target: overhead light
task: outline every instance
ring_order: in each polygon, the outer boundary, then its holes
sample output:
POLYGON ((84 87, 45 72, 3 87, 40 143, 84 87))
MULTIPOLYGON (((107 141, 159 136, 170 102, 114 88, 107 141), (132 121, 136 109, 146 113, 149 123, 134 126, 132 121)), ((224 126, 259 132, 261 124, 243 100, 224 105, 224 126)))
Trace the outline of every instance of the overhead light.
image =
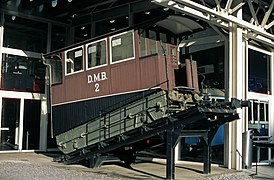
POLYGON ((18 8, 21 2, 21 0, 16 0, 16 2, 15 6, 18 8))
POLYGON ((13 21, 14 20, 16 19, 16 16, 13 16, 11 17, 13 21))
POLYGON ((68 0, 68 2, 72 2, 72 0, 68 0))
POLYGON ((128 19, 130 17, 127 16, 124 18, 128 19))
POLYGON ((84 37, 87 37, 88 35, 89 34, 84 34, 84 37))
POLYGON ((84 26, 80 28, 82 29, 80 30, 84 30, 85 28, 85 26, 84 26))
POLYGON ((146 12, 144 13, 148 15, 151 13, 148 11, 146 12))
POLYGON ((38 10, 40 11, 38 12, 42 12, 44 7, 44 5, 42 4, 40 5, 38 10))
POLYGON ((52 0, 52 7, 56 7, 58 2, 58 0, 52 0))
POLYGON ((113 31, 117 29, 113 28, 111 30, 113 31))
POLYGON ((167 11, 169 10, 169 8, 165 8, 162 10, 167 11))
POLYGON ((113 23, 115 22, 115 20, 111 20, 108 22, 113 23))

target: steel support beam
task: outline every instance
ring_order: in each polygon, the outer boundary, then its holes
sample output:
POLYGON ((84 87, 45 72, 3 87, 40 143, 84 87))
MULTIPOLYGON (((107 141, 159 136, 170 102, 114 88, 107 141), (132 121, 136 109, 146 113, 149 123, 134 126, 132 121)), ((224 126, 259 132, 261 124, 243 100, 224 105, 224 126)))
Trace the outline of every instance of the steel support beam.
POLYGON ((259 22, 257 18, 256 13, 254 9, 253 5, 251 1, 248 1, 248 5, 252 15, 252 17, 254 20, 256 25, 259 25, 259 22))
MULTIPOLYGON (((229 82, 230 80, 229 87, 229 97, 235 97, 239 99, 246 99, 246 74, 247 70, 246 66, 245 49, 243 41, 243 33, 241 28, 236 24, 230 23, 229 43, 229 82)), ((225 138, 228 138, 228 150, 224 156, 228 156, 228 168, 231 169, 242 170, 242 132, 245 131, 243 126, 245 118, 244 117, 243 110, 239 108, 238 112, 241 120, 236 121, 229 124, 228 132, 228 136, 225 138)), ((237 14, 240 19, 242 14, 241 9, 237 14)))
POLYGON ((211 147, 205 139, 204 138, 203 147, 203 172, 204 174, 208 174, 211 173, 211 147))
POLYGON ((270 15, 271 15, 274 5, 274 1, 273 0, 270 6, 265 14, 265 15, 262 21, 261 26, 263 28, 264 28, 268 20, 270 15))
POLYGON ((168 129, 166 133, 166 154, 167 158, 166 167, 166 179, 169 180, 173 180, 175 177, 175 157, 174 155, 175 151, 174 142, 175 138, 174 133, 174 129, 168 129))
MULTIPOLYGON (((230 13, 232 13, 222 9, 221 11, 217 11, 216 8, 212 8, 202 5, 191 0, 153 0, 152 2, 174 10, 179 12, 184 13, 203 20, 209 23, 211 23, 224 28, 229 28, 228 24, 231 23, 235 24, 240 28, 247 31, 251 32, 255 34, 255 36, 249 37, 256 40, 257 36, 259 35, 263 37, 269 41, 267 43, 272 45, 273 48, 274 44, 274 35, 273 35, 269 33, 263 28, 259 26, 254 25, 249 22, 245 21, 242 19, 230 14, 230 13)), ((244 3, 238 1, 239 9, 236 9, 237 12, 242 7, 244 3)), ((265 14, 265 20, 268 16, 268 14, 265 14)), ((229 7, 229 3, 227 6, 229 7)))
POLYGON ((166 167, 166 179, 171 180, 175 179, 175 148, 182 136, 183 137, 199 137, 203 143, 203 174, 207 174, 211 173, 211 148, 210 144, 212 139, 216 132, 212 133, 212 138, 209 134, 209 130, 186 130, 178 129, 174 130, 172 127, 172 129, 168 129, 166 132, 166 154, 167 158, 166 167))
POLYGON ((1 8, 0 7, 0 12, 2 12, 6 14, 17 16, 21 18, 24 18, 33 20, 46 23, 50 23, 64 27, 70 26, 69 25, 69 24, 58 21, 56 21, 54 20, 41 17, 30 15, 26 13, 22 13, 17 11, 9 10, 1 8))

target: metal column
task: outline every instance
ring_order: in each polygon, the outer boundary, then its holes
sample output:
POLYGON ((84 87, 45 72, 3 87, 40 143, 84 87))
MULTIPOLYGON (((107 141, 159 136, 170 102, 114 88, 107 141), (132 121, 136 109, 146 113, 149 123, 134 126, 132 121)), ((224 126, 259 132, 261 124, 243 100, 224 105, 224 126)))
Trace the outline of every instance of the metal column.
POLYGON ((173 143, 175 138, 173 134, 174 130, 175 129, 168 129, 166 133, 166 154, 167 158, 166 167, 166 179, 171 180, 173 180, 175 177, 175 167, 174 154, 175 150, 174 149, 174 145, 173 143))
MULTIPOLYGON (((229 97, 231 98, 246 99, 246 87, 245 89, 246 81, 246 66, 244 54, 245 50, 244 51, 243 40, 242 29, 236 25, 230 23, 229 43, 229 86, 230 84, 229 91, 229 97)), ((229 169, 233 169, 240 170, 242 169, 242 142, 243 122, 245 119, 244 109, 238 109, 237 111, 241 119, 237 121, 233 122, 228 125, 228 133, 225 137, 227 143, 228 143, 225 156, 228 157, 227 165, 229 169)), ((239 11, 237 16, 241 16, 241 11, 239 11)))

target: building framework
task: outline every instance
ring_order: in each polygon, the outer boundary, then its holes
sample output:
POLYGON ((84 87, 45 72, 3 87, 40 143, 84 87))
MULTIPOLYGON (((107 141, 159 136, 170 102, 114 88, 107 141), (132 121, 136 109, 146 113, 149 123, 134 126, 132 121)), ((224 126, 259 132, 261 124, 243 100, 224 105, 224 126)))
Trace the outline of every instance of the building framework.
MULTIPOLYGON (((266 136, 274 137, 274 115, 272 111, 274 102, 273 92, 274 88, 273 78, 274 42, 274 1, 268 0, 228 0, 224 2, 220 0, 172 0, 134 1, 119 1, 109 0, 109 1, 89 3, 88 1, 82 2, 81 8, 77 10, 75 8, 78 2, 57 2, 56 6, 51 1, 39 2, 35 4, 28 4, 32 2, 19 3, 16 1, 11 0, 9 1, 1 1, 0 11, 0 64, 3 71, 3 59, 10 55, 22 57, 39 59, 41 54, 55 50, 54 46, 56 41, 62 42, 60 48, 98 35, 98 28, 109 29, 114 29, 107 22, 114 19, 118 21, 125 17, 122 22, 128 26, 132 26, 139 23, 137 16, 142 20, 140 14, 152 15, 153 10, 157 9, 157 16, 165 16, 167 12, 171 11, 175 14, 184 17, 189 17, 199 22, 206 23, 216 33, 198 34, 190 28, 188 34, 184 36, 180 43, 183 51, 193 53, 197 52, 210 44, 212 47, 216 47, 221 42, 224 48, 224 95, 227 100, 233 97, 240 99, 248 99, 252 101, 252 108, 245 110, 238 110, 241 120, 225 125, 224 158, 224 164, 230 169, 242 169, 242 157, 243 151, 242 143, 243 141, 241 134, 251 129, 258 129, 262 131, 263 127, 267 127, 267 131, 266 136), (7 31, 15 21, 21 18, 41 22, 46 26, 40 30, 47 36, 43 41, 46 45, 43 46, 43 50, 24 49, 23 47, 10 47, 6 41, 7 31), (262 55, 268 59, 266 71, 269 71, 267 75, 269 83, 266 92, 259 92, 249 87, 250 82, 251 60, 253 53, 262 55), (87 24, 91 25, 89 31, 80 37, 80 33, 83 27, 87 28, 87 24), (53 12, 51 17, 42 15, 40 13, 46 10, 53 12), (62 38, 55 34, 63 34, 62 38), (74 35, 79 39, 72 39, 74 35), (66 4, 65 8, 59 7, 66 4), (37 8, 40 14, 36 14, 37 8), (261 112, 256 114, 252 112, 261 112), (34 9, 25 8, 30 7, 34 9)), ((18 126, 14 129, 17 133, 16 145, 18 145, 15 151, 27 151, 29 148, 25 135, 24 116, 24 106, 27 100, 39 100, 41 103, 41 109, 39 141, 38 146, 34 149, 44 151, 49 149, 48 142, 49 137, 48 124, 51 124, 47 117, 50 109, 46 107, 46 101, 44 93, 20 92, 1 88, 0 95, 0 110, 4 107, 3 101, 14 99, 21 100, 14 103, 20 112, 17 119, 18 126)), ((0 136, 9 129, 3 124, 3 109, 0 113, 2 113, 0 136)), ((273 152, 269 149, 267 158, 268 162, 273 161, 273 152)), ((179 146, 178 144, 176 155, 178 160, 180 159, 179 146)), ((31 31, 34 27, 29 26, 25 28, 31 31)), ((3 79, 2 73, 0 78, 3 79)))
MULTIPOLYGON (((212 1, 210 5, 206 3, 206 1, 178 0, 171 1, 167 0, 155 0, 154 2, 167 8, 170 8, 182 14, 187 14, 205 21, 213 25, 214 26, 226 29, 229 33, 229 37, 225 39, 228 43, 228 56, 226 61, 229 69, 227 72, 226 77, 229 79, 226 84, 227 97, 236 97, 242 99, 248 99, 250 96, 246 87, 248 70, 246 61, 247 57, 245 52, 248 47, 251 40, 267 45, 270 51, 272 51, 272 61, 273 59, 274 36, 271 28, 274 26, 273 13, 274 0, 269 4, 264 6, 265 9, 263 14, 258 13, 262 7, 259 6, 255 9, 253 5, 253 1, 249 0, 244 2, 235 0, 228 0, 225 4, 221 4, 221 1, 212 1), (247 4, 248 5, 248 9, 251 15, 248 19, 244 19, 243 14, 243 6, 247 4), (264 17, 258 17, 259 15, 264 17)), ((245 120, 247 119, 247 112, 240 110, 241 117, 242 121, 239 121, 229 124, 227 128, 226 141, 225 155, 226 159, 225 163, 229 168, 242 169, 242 133, 248 130, 248 124, 245 120)), ((273 122, 269 121, 269 127, 273 126, 273 122)), ((270 135, 273 135, 274 131, 270 129, 270 135)), ((270 119, 273 119, 273 115, 270 114, 270 119)), ((271 102, 274 97, 270 97, 271 102)))

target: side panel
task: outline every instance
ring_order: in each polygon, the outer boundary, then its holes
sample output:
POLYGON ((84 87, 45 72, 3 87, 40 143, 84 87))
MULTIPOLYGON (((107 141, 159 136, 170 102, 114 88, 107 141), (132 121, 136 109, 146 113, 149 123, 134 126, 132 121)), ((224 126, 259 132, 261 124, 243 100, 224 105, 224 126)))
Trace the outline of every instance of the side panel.
POLYGON ((159 75, 158 60, 158 56, 156 55, 152 56, 151 56, 144 58, 140 59, 140 76, 141 84, 146 88, 150 88, 157 85, 159 86, 161 82, 160 83, 159 75))
POLYGON ((103 114, 114 110, 124 105, 142 98, 145 95, 153 92, 157 90, 147 90, 149 91, 138 92, 119 95, 106 97, 95 99, 88 100, 77 102, 55 106, 52 107, 53 124, 54 134, 57 135, 68 130, 84 123, 90 120, 100 116, 100 113, 103 114))
POLYGON ((134 91, 139 89, 143 89, 143 87, 140 87, 138 81, 138 76, 139 70, 137 64, 138 63, 140 63, 136 60, 129 60, 129 61, 117 63, 110 66, 111 75, 111 79, 110 83, 111 87, 111 93, 119 93, 123 92, 134 91))
POLYGON ((166 60, 164 56, 159 56, 158 59, 158 66, 157 68, 159 72, 159 80, 161 84, 160 88, 167 90, 167 83, 166 85, 167 79, 167 75, 168 77, 169 85, 169 89, 172 90, 175 86, 175 79, 174 70, 175 70, 177 66, 171 64, 171 61, 169 57, 167 55, 166 60), (166 66, 166 62, 164 61, 167 61, 167 68, 166 66))
POLYGON ((157 120, 165 115, 166 101, 166 97, 164 91, 158 91, 154 93, 150 93, 141 98, 130 103, 125 104, 119 108, 108 113, 102 114, 101 116, 69 130, 56 136, 58 146, 63 153, 68 154, 89 146, 93 146, 98 143, 102 143, 106 140, 113 138, 123 138, 124 133, 157 120))

